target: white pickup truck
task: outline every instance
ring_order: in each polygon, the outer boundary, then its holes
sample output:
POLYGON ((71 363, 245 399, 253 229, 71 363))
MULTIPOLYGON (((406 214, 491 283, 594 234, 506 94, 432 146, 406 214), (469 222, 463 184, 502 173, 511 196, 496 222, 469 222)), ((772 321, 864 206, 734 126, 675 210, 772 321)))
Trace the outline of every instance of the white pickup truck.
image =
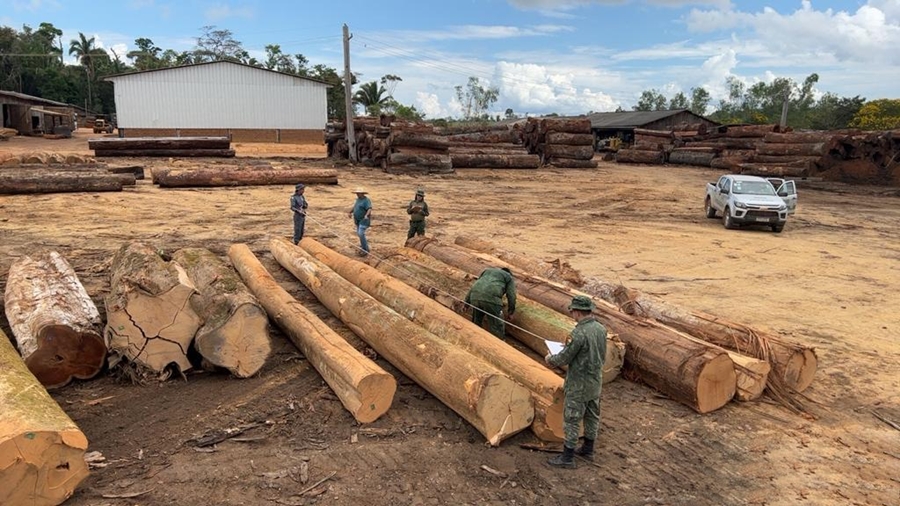
POLYGON ((715 183, 707 183, 705 203, 705 211, 707 218, 716 218, 718 213, 722 214, 724 228, 732 229, 745 224, 767 225, 776 233, 781 233, 789 215, 794 214, 797 203, 796 183, 794 181, 772 178, 767 179, 755 176, 735 175, 724 175, 715 183))

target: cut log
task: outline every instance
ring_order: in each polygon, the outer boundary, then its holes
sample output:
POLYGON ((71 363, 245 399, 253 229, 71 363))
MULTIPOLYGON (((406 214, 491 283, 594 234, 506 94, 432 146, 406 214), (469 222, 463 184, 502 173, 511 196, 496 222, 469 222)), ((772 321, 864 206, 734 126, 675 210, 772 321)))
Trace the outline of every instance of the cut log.
POLYGON ((104 365, 107 349, 101 334, 102 323, 99 312, 68 262, 54 250, 20 258, 11 265, 6 282, 5 295, 5 312, 23 359, 31 372, 47 388, 61 387, 69 383, 72 378, 87 379, 96 376, 104 365))
POLYGON ((715 157, 710 162, 710 167, 718 169, 722 169, 731 172, 740 172, 740 165, 747 162, 747 158, 735 157, 715 157))
POLYGON ((544 141, 548 144, 582 146, 593 146, 594 142, 594 136, 590 133, 580 133, 554 132, 548 132, 544 141))
POLYGON ((749 163, 739 164, 740 174, 766 176, 789 177, 807 177, 810 173, 809 169, 804 167, 796 167, 760 164, 749 163))
MULTIPOLYGON (((468 316, 472 313, 463 300, 472 284, 477 278, 416 250, 408 248, 398 248, 394 254, 386 257, 377 264, 378 269, 406 283, 459 314, 468 316)), ((514 322, 506 327, 506 332, 543 358, 549 351, 547 341, 565 343, 576 323, 573 319, 526 297, 518 296, 514 322)), ((617 336, 609 334, 603 372, 603 384, 608 383, 617 378, 623 364, 625 348, 617 336)))
POLYGON ((581 160, 562 158, 555 158, 549 161, 548 165, 558 168, 585 169, 598 167, 597 161, 591 160, 581 160))
MULTIPOLYGON (((808 132, 772 133, 767 133, 764 138, 765 142, 770 143, 796 143, 807 144, 826 143, 835 137, 849 134, 832 131, 812 131, 808 132)), ((862 132, 858 130, 854 133, 858 134, 862 132)))
POLYGON ((767 124, 765 125, 741 125, 731 126, 731 125, 724 127, 728 137, 738 137, 742 138, 749 137, 756 137, 763 138, 767 133, 789 131, 790 127, 786 127, 786 130, 776 124, 767 124))
POLYGON ((206 149, 230 149, 231 140, 227 137, 134 137, 130 138, 93 138, 88 140, 88 149, 109 151, 116 150, 183 150, 206 149))
POLYGON ((106 336, 111 354, 110 367, 114 367, 123 358, 140 367, 156 373, 162 373, 173 363, 181 373, 192 368, 187 355, 191 343, 202 322, 190 304, 190 298, 196 291, 184 269, 178 263, 165 261, 156 250, 142 243, 135 242, 123 245, 113 258, 111 269, 110 292, 105 299, 107 314, 106 336))
POLYGON ((537 155, 524 154, 518 155, 476 155, 452 154, 451 157, 452 164, 455 169, 460 168, 520 168, 531 169, 540 167, 540 157, 537 155))
POLYGON ((676 149, 669 153, 668 159, 668 163, 673 164, 692 165, 699 166, 710 167, 711 162, 716 156, 716 154, 712 152, 704 152, 676 149))
POLYGON ((556 158, 562 158, 580 160, 592 160, 594 153, 593 147, 590 145, 583 145, 579 146, 559 144, 548 144, 543 145, 543 153, 545 157, 556 158))
POLYGON ((460 134, 451 135, 446 138, 452 144, 461 142, 472 143, 521 143, 520 133, 512 130, 506 131, 494 131, 460 134))
POLYGON ((171 259, 184 268, 197 292, 190 297, 191 306, 204 323, 195 334, 194 348, 209 364, 226 369, 238 378, 246 378, 256 374, 264 364, 271 351, 271 344, 268 332, 268 318, 266 313, 235 271, 231 267, 206 248, 186 248, 176 251, 171 259))
MULTIPOLYGON (((538 363, 449 308, 418 291, 419 287, 410 285, 363 263, 343 256, 307 237, 301 241, 300 247, 343 277, 388 307, 423 327, 436 336, 479 357, 530 390, 534 398, 536 409, 551 419, 535 416, 535 422, 543 429, 535 431, 539 436, 545 426, 549 428, 555 441, 563 440, 564 436, 562 419, 564 402, 562 379, 542 364, 538 363)), ((568 334, 553 336, 564 340, 568 334)), ((543 341, 545 336, 532 336, 543 341)), ((466 282, 466 291, 472 282, 466 282)))
POLYGON ((388 165, 415 165, 423 167, 433 168, 446 171, 452 171, 451 158, 449 154, 419 154, 391 153, 387 159, 388 165))
POLYGON ((277 283, 246 245, 236 244, 229 248, 229 258, 247 285, 276 323, 316 369, 341 401, 343 405, 359 423, 370 423, 378 419, 390 408, 396 389, 396 380, 373 361, 354 348, 312 312, 299 303, 277 283))
POLYGON ((761 139, 755 138, 742 138, 722 137, 713 139, 700 141, 691 141, 685 144, 686 146, 695 147, 708 147, 722 149, 747 149, 751 150, 756 148, 761 143, 761 139))
POLYGON ((757 152, 761 155, 794 156, 818 156, 825 154, 825 143, 803 144, 796 143, 782 144, 770 143, 766 142, 757 146, 757 152))
POLYGON ((797 156, 789 155, 785 156, 781 155, 764 155, 758 154, 753 157, 752 161, 758 163, 779 165, 784 166, 810 167, 819 162, 824 158, 820 156, 797 156))
POLYGON ((0 176, 0 194, 35 194, 85 192, 99 192, 122 191, 123 187, 122 178, 120 174, 96 174, 90 172, 82 173, 57 173, 53 175, 45 174, 23 175, 19 177, 11 176, 0 176))
POLYGON ((225 169, 205 168, 203 169, 170 169, 158 171, 154 169, 153 174, 153 181, 163 187, 206 187, 229 186, 280 185, 295 184, 299 182, 306 184, 338 184, 337 170, 331 169, 279 169, 267 170, 245 169, 225 169))
POLYGON ((95 150, 95 157, 170 157, 177 158, 200 157, 230 158, 235 156, 235 151, 232 149, 131 149, 116 149, 114 150, 99 149, 95 150))
POLYGON ((667 130, 653 130, 640 128, 636 128, 632 131, 637 139, 638 136, 647 137, 653 137, 663 139, 674 139, 675 137, 674 132, 667 130))
POLYGON ((490 150, 497 149, 502 149, 513 150, 518 153, 524 154, 528 153, 524 145, 517 143, 506 142, 500 143, 486 143, 466 142, 454 141, 449 144, 449 150, 461 150, 465 148, 490 150))
POLYGON ((471 236, 460 235, 455 238, 454 243, 464 248, 477 251, 495 256, 522 269, 552 281, 568 283, 579 288, 584 282, 584 278, 579 271, 573 268, 569 263, 559 259, 549 261, 539 260, 534 258, 497 247, 488 241, 471 236))
POLYGON ((272 239, 270 249, 277 261, 308 287, 332 313, 339 318, 383 357, 458 414, 484 435, 490 444, 496 446, 503 440, 530 426, 535 416, 531 392, 483 360, 445 341, 386 307, 301 249, 282 239, 272 239))
POLYGON ((130 165, 124 166, 108 166, 104 164, 73 164, 55 165, 51 167, 37 167, 33 164, 18 164, 14 165, 0 166, 0 175, 14 174, 14 171, 51 173, 60 172, 80 172, 97 173, 102 175, 107 174, 133 174, 136 179, 144 179, 144 170, 143 166, 130 165))
POLYGON ((32 181, 36 180, 52 182, 72 178, 94 177, 100 179, 108 179, 117 180, 123 186, 135 186, 137 177, 131 172, 119 173, 112 173, 103 169, 71 169, 64 165, 60 165, 45 167, 36 167, 32 165, 14 169, 7 169, 0 171, 0 181, 32 181))
MULTIPOLYGON (((660 328, 649 327, 642 321, 622 313, 615 306, 598 299, 595 313, 609 330, 619 335, 626 346, 626 365, 641 379, 661 392, 701 413, 710 412, 723 406, 735 395, 736 379, 733 363, 725 352, 684 339, 677 334, 660 328)), ((476 276, 487 267, 507 266, 513 270, 518 289, 524 296, 562 312, 566 311, 573 296, 582 293, 536 277, 524 275, 521 270, 496 258, 440 243, 430 238, 418 237, 409 240, 407 245, 476 276)))
POLYGON ((72 496, 76 488, 90 473, 83 457, 89 443, 85 436, 29 371, 5 334, 0 330, 0 413, 0 505, 56 506, 72 496))
POLYGON ((631 149, 620 149, 616 154, 616 163, 631 163, 654 164, 659 165, 664 163, 665 157, 665 153, 661 151, 650 151, 631 149))
POLYGON ((539 120, 540 130, 545 133, 554 132, 560 132, 576 134, 591 134, 591 121, 587 118, 545 118, 539 120))
POLYGON ((774 373, 768 379, 782 382, 792 390, 802 392, 811 384, 817 368, 817 358, 814 348, 794 343, 753 328, 700 312, 686 310, 640 292, 594 278, 588 278, 583 289, 587 293, 617 305, 626 313, 652 318, 664 324, 725 348, 746 355, 768 361, 774 373))
POLYGON ((420 133, 405 131, 399 131, 391 134, 388 141, 390 146, 407 146, 446 150, 450 144, 447 138, 436 135, 418 134, 420 133))
POLYGON ((510 129, 510 125, 503 123, 482 123, 478 124, 465 124, 440 127, 434 127, 435 134, 445 136, 457 134, 472 133, 476 133, 488 131, 505 131, 510 129))

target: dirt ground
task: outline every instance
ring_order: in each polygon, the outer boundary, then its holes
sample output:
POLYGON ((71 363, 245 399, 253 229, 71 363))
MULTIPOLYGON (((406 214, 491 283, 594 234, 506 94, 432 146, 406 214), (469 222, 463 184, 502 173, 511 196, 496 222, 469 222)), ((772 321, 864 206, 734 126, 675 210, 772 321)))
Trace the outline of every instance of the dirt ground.
MULTIPOLYGON (((107 374, 68 386, 52 394, 110 464, 93 472, 66 505, 451 504, 782 505, 900 505, 900 241, 900 196, 898 190, 817 182, 801 182, 799 211, 780 235, 764 230, 725 230, 719 221, 703 217, 704 185, 721 174, 711 169, 602 165, 595 170, 462 170, 447 176, 392 176, 369 168, 340 166, 340 185, 309 186, 310 215, 306 232, 349 252, 357 241, 346 213, 353 201, 352 188, 362 184, 370 191, 375 213, 369 236, 374 254, 404 243, 407 224, 404 208, 418 186, 425 187, 432 214, 427 233, 450 242, 459 234, 475 235, 541 259, 564 258, 584 274, 622 283, 682 306, 712 313, 816 346, 820 368, 803 401, 811 416, 799 416, 770 402, 735 403, 701 416, 642 385, 620 379, 604 387, 599 455, 594 466, 581 462, 575 471, 554 470, 544 464, 549 455, 520 448, 536 439, 526 431, 492 449, 458 416, 379 357, 378 363, 397 376, 400 385, 391 410, 379 420, 364 427, 357 425, 313 368, 279 331, 273 328, 274 352, 259 376, 242 381, 203 371, 159 384, 135 385, 107 374), (198 451, 190 441, 202 435, 258 421, 268 422, 208 451, 198 451), (309 483, 301 483, 297 474, 304 462, 309 470, 309 483), (484 465, 504 473, 501 477, 482 470, 484 465)), ((121 193, 0 196, 0 272, 5 273, 16 257, 38 248, 54 248, 70 260, 100 310, 108 285, 108 261, 126 241, 145 241, 166 250, 199 245, 222 255, 233 242, 247 242, 284 287, 360 349, 367 348, 268 254, 268 238, 290 235, 289 186, 165 190, 145 180, 121 193)), ((320 157, 279 161, 300 166, 331 167, 321 146, 238 145, 239 156, 320 157)), ((0 150, 88 152, 83 133, 64 141, 16 138, 0 145, 0 150)), ((148 166, 167 166, 168 160, 145 160, 148 166)))

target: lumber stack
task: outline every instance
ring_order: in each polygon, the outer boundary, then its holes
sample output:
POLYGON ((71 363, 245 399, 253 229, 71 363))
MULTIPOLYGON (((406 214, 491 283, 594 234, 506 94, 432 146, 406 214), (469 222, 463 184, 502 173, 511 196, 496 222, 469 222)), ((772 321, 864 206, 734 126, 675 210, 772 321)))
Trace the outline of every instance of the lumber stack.
POLYGON ((188 157, 235 157, 235 152, 230 146, 231 142, 229 137, 136 137, 132 138, 97 138, 89 139, 88 148, 94 150, 96 157, 173 157, 177 158, 188 157))
POLYGON ((392 127, 392 131, 386 143, 387 154, 381 160, 383 171, 394 174, 404 174, 417 173, 421 174, 440 173, 453 173, 453 167, 447 139, 419 129, 412 129, 392 127))
POLYGON ((25 365, 3 331, 0 330, 0 388, 0 478, 0 505, 54 506, 62 503, 72 496, 76 488, 90 473, 83 457, 89 443, 84 434, 59 406, 25 365))
POLYGON ((524 127, 524 143, 530 153, 536 154, 541 157, 541 163, 563 168, 595 168, 597 164, 593 161, 594 151, 594 139, 590 120, 586 118, 529 118, 524 127))
POLYGON ((490 168, 531 169, 538 168, 541 164, 540 157, 529 152, 523 144, 521 127, 517 124, 477 124, 463 125, 441 130, 449 141, 451 158, 454 168, 490 168))
POLYGON ((820 171, 817 175, 829 180, 841 181, 849 183, 856 183, 900 186, 900 130, 883 131, 854 134, 843 134, 832 138, 826 143, 824 154, 818 164, 820 171))

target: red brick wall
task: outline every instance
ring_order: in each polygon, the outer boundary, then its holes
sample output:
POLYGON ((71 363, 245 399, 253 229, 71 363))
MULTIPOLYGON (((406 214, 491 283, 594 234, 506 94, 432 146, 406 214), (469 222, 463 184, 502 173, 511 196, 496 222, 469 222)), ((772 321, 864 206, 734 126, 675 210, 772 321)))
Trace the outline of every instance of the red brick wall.
POLYGON ((119 128, 121 135, 128 138, 139 137, 177 137, 200 136, 226 136, 231 138, 232 142, 255 143, 253 142, 300 144, 323 144, 323 130, 290 130, 268 129, 159 129, 137 128, 119 128))

